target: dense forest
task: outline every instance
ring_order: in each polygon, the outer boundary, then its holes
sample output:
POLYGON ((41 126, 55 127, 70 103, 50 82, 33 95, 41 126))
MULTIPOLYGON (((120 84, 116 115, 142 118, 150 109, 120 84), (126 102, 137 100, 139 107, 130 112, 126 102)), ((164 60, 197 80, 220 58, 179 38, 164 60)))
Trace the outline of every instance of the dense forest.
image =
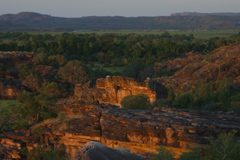
MULTIPOLYGON (((228 45, 240 40, 240 34, 234 35, 229 38, 218 38, 220 37, 212 38, 207 40, 195 39, 193 35, 171 35, 167 32, 161 35, 139 35, 131 34, 127 35, 111 34, 98 35, 96 34, 77 34, 65 33, 57 35, 45 34, 31 34, 18 32, 14 33, 6 32, 8 33, 0 33, 0 51, 24 51, 38 53, 43 53, 49 56, 60 55, 64 55, 65 58, 70 59, 80 60, 85 63, 94 62, 102 63, 106 66, 122 66, 133 61, 141 62, 147 65, 152 64, 155 62, 161 62, 181 56, 183 54, 191 51, 206 54, 218 47, 228 45)), ((46 60, 44 63, 48 63, 46 60)))

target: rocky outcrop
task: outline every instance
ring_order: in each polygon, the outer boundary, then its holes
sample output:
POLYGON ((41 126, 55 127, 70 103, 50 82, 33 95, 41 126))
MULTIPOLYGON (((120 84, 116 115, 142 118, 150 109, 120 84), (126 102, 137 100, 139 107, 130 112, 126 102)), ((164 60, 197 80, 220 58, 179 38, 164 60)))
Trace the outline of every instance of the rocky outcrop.
POLYGON ((24 91, 29 90, 26 87, 21 84, 21 81, 17 80, 0 80, 0 99, 16 99, 18 95, 19 94, 23 92, 24 91))
POLYGON ((68 105, 67 100, 62 107, 58 106, 59 109, 63 111, 68 111, 67 114, 66 120, 46 122, 39 126, 41 128, 39 132, 27 131, 28 132, 18 131, 0 135, 0 145, 6 157, 21 156, 20 151, 21 148, 25 147, 30 150, 35 147, 44 145, 51 146, 58 146, 62 143, 65 147, 65 151, 75 158, 75 153, 80 149, 88 142, 94 141, 99 142, 111 148, 128 150, 133 153, 137 153, 149 158, 157 151, 155 149, 162 145, 166 146, 166 148, 171 149, 178 155, 185 151, 188 151, 188 147, 199 145, 205 145, 209 143, 209 138, 212 134, 213 136, 225 131, 237 130, 236 138, 240 138, 240 116, 232 113, 211 112, 194 110, 167 108, 155 109, 154 111, 144 110, 133 110, 119 109, 114 106, 108 105, 102 105, 95 103, 87 103, 80 101, 75 105, 68 105))
POLYGON ((7 79, 18 79, 18 73, 20 73, 16 70, 9 70, 5 71, 0 71, 0 78, 7 79))
POLYGON ((148 77, 155 78, 160 76, 164 76, 170 74, 172 74, 181 69, 187 65, 193 63, 200 62, 204 59, 204 55, 199 53, 196 53, 190 52, 183 55, 178 58, 171 60, 165 61, 167 62, 156 63, 152 66, 145 69, 141 71, 140 71, 138 79, 142 80, 141 77, 145 77, 141 75, 144 75, 148 77), (159 75, 156 75, 156 71, 158 71, 162 74, 159 75))
MULTIPOLYGON (((155 80, 164 84, 162 85, 170 85, 174 87, 176 91, 177 90, 185 88, 185 84, 191 86, 193 81, 204 80, 205 82, 214 81, 220 81, 225 77, 232 77, 234 80, 235 84, 240 83, 239 79, 240 79, 240 43, 236 43, 231 45, 219 48, 213 51, 208 55, 204 56, 206 57, 200 56, 198 58, 196 54, 192 60, 188 58, 184 59, 181 59, 182 64, 176 68, 178 68, 174 75, 173 75, 169 77, 164 77, 158 78, 155 80)), ((171 65, 167 65, 167 68, 172 68, 171 65)), ((173 60, 175 65, 177 59, 173 60)), ((164 66, 162 63, 160 66, 164 66)), ((170 62, 169 60, 167 63, 170 62)), ((175 67, 177 66, 176 64, 175 67)))
POLYGON ((76 157, 75 156, 74 160, 146 160, 146 158, 142 157, 143 156, 133 154, 125 150, 114 149, 107 147, 100 143, 94 142, 89 142, 82 148, 78 151, 76 157))
POLYGON ((104 79, 97 79, 96 84, 96 86, 92 86, 88 83, 83 85, 80 84, 75 86, 74 90, 74 94, 77 99, 81 100, 92 101, 96 101, 100 103, 110 103, 116 105, 120 105, 121 100, 126 96, 133 95, 141 94, 145 94, 148 96, 151 103, 155 102, 158 98, 166 97, 167 95, 167 90, 161 83, 153 82, 149 79, 145 80, 144 82, 140 82, 136 81, 132 78, 127 78, 118 76, 114 76, 112 77, 108 76, 104 79))
POLYGON ((19 52, 0 52, 0 64, 3 64, 7 66, 11 67, 19 63, 30 63, 32 60, 34 55, 33 53, 19 52))

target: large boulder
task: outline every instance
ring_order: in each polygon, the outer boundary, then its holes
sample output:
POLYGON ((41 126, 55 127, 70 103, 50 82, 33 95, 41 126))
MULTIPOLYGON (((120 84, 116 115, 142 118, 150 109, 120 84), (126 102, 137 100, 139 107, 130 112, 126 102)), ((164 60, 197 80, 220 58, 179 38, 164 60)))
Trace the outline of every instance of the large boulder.
POLYGON ((74 159, 75 160, 146 160, 146 158, 142 157, 142 156, 131 153, 125 150, 114 149, 107 147, 100 143, 96 142, 93 141, 88 143, 82 148, 78 151, 77 150, 77 154, 74 159))

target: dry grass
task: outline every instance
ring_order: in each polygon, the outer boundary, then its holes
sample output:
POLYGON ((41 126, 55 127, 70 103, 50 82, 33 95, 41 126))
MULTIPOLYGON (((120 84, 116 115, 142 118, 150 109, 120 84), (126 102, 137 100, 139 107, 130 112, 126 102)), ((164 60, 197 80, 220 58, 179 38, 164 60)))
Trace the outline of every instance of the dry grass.
POLYGON ((42 123, 35 124, 35 125, 31 127, 31 129, 35 129, 43 126, 56 124, 56 126, 60 125, 59 128, 59 129, 63 130, 68 128, 67 127, 65 123, 66 122, 68 122, 73 119, 77 118, 79 119, 86 118, 86 116, 81 114, 77 114, 77 115, 66 116, 65 118, 61 120, 62 119, 57 118, 47 119, 41 122, 42 123))

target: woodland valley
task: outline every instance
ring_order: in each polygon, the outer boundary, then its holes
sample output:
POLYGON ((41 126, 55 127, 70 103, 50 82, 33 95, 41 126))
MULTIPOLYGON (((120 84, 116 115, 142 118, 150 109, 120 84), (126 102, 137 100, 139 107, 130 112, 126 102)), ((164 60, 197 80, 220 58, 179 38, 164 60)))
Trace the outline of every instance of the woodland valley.
POLYGON ((88 17, 76 19, 66 19, 33 13, 23 13, 15 15, 0 15, 0 159, 55 160, 67 159, 82 160, 172 160, 176 159, 183 160, 236 160, 240 159, 240 32, 227 36, 202 38, 196 38, 194 34, 175 34, 165 31, 161 34, 108 33, 100 34, 94 32, 84 33, 70 32, 78 25, 84 29, 92 30, 99 29, 140 29, 135 26, 145 27, 153 22, 161 24, 162 28, 157 25, 152 25, 153 29, 202 29, 212 30, 225 29, 237 31, 239 26, 239 14, 221 13, 210 14, 190 13, 179 13, 173 14, 169 17, 139 17, 134 20, 122 17, 88 17), (50 30, 56 30, 62 32, 50 32, 50 30), (30 32, 38 30, 43 32, 30 32))

